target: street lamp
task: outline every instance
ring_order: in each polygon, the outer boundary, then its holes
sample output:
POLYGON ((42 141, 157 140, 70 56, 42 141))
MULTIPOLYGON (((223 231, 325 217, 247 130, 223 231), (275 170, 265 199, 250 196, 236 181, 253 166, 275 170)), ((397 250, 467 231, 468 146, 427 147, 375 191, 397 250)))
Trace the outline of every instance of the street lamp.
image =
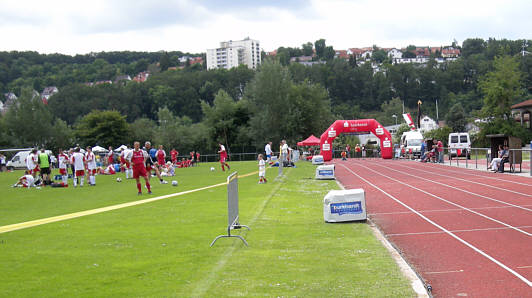
POLYGON ((397 114, 396 116, 395 114, 391 116, 394 118, 395 118, 395 124, 397 127, 397 114))

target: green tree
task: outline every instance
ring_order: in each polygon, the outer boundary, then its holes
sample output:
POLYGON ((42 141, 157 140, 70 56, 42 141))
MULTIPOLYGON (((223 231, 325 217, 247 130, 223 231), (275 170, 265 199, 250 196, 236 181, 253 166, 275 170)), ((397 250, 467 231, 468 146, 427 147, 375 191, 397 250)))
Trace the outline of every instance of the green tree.
POLYGON ((160 59, 159 64, 160 68, 162 72, 166 71, 169 68, 170 64, 170 59, 167 52, 164 52, 160 59))
POLYGON ((394 136, 393 137, 393 141, 395 144, 399 144, 400 142, 401 137, 403 133, 411 130, 411 129, 406 123, 402 123, 397 129, 397 130, 394 136))
POLYGON ((503 56, 501 57, 496 57, 493 63, 494 70, 485 75, 479 82, 479 88, 484 96, 484 107, 481 109, 485 117, 492 117, 510 119, 511 105, 523 94, 522 83, 521 81, 523 76, 519 69, 519 63, 515 57, 503 56))
POLYGON ((382 118, 378 119, 381 124, 384 125, 391 125, 396 123, 396 121, 400 123, 402 118, 402 102, 400 98, 396 97, 388 101, 383 103, 381 106, 381 111, 382 109, 383 114, 382 118), (394 118, 393 116, 394 115, 398 118, 394 118))
POLYGON ((13 105, 9 109, 5 115, 5 123, 7 130, 7 137, 12 140, 14 145, 25 147, 36 146, 43 146, 47 147, 51 145, 51 136, 53 128, 54 118, 48 107, 43 104, 39 96, 35 96, 31 88, 24 88, 21 95, 13 105))
POLYGON ((219 90, 215 97, 215 99, 212 106, 202 101, 202 110, 205 116, 204 121, 205 125, 209 128, 211 140, 214 142, 220 142, 227 145, 229 152, 229 147, 234 144, 237 136, 238 130, 236 123, 237 119, 234 117, 238 108, 237 103, 230 97, 228 93, 223 90, 219 90))
POLYGON ((465 127, 467 123, 467 121, 466 114, 462 105, 458 103, 454 105, 453 105, 447 115, 446 120, 446 124, 455 132, 461 132, 465 131, 465 127))
POLYGON ((446 147, 448 146, 448 138, 450 133, 453 132, 452 128, 448 126, 444 126, 446 127, 441 127, 437 129, 426 132, 424 136, 426 138, 432 138, 436 140, 441 140, 445 148, 446 147))
POLYGON ((319 59, 323 59, 325 55, 326 46, 325 39, 320 39, 316 41, 315 41, 314 45, 316 52, 316 54, 319 59))
POLYGON ((85 146, 89 145, 93 146, 98 145, 105 147, 113 145, 125 143, 129 138, 129 128, 124 116, 123 116, 117 111, 101 111, 95 110, 83 117, 75 127, 75 134, 78 138, 81 144, 85 146))
POLYGON ((308 42, 302 45, 303 56, 312 56, 313 54, 313 44, 310 42, 308 42))

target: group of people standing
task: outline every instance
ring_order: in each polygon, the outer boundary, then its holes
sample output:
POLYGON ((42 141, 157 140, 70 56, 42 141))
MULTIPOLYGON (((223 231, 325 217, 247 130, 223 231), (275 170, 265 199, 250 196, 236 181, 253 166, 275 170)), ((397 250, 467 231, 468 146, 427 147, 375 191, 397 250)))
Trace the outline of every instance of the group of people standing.
POLYGON ((443 163, 444 161, 444 149, 443 142, 440 140, 433 139, 432 148, 428 148, 426 139, 423 139, 421 144, 420 161, 423 162, 433 161, 434 162, 443 163))

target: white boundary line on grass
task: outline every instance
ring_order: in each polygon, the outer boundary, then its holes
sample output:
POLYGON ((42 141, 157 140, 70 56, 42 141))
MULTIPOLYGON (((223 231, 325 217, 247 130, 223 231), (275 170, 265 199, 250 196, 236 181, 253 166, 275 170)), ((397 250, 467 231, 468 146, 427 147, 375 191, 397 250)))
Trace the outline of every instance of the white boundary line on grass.
MULTIPOLYGON (((192 193, 200 191, 225 185, 228 183, 227 182, 220 183, 199 188, 181 192, 160 196, 142 200, 129 202, 120 204, 83 211, 35 220, 3 226, 0 226, 0 234, 13 231, 50 223, 86 216, 105 212, 152 202, 169 198, 192 193)), ((259 173, 256 171, 254 172, 238 176, 241 177, 247 177, 259 173)))
MULTIPOLYGON (((412 288, 418 297, 430 297, 421 279, 415 272, 402 256, 375 225, 368 219, 372 224, 368 225, 377 239, 379 240, 388 251, 396 263, 399 267, 404 276, 410 281, 412 288)), ((341 189, 346 189, 337 179, 336 181, 341 189)))
POLYGON ((426 221, 439 229, 443 231, 450 236, 473 250, 496 264, 516 277, 522 281, 531 288, 532 286, 532 282, 521 275, 504 264, 468 242, 459 237, 450 231, 439 225, 430 219, 420 213, 411 207, 401 201, 380 188, 359 175, 354 172, 343 164, 339 164, 344 168, 357 177, 381 192, 393 200, 414 213, 426 221))

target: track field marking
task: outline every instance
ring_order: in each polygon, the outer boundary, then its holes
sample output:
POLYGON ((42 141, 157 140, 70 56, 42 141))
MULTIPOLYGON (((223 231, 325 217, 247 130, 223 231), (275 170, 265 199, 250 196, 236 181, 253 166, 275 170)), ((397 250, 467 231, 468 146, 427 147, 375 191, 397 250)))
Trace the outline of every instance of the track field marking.
POLYGON ((532 212, 532 209, 527 208, 522 206, 513 204, 486 196, 468 191, 454 186, 439 182, 435 181, 419 176, 407 173, 406 172, 379 165, 376 166, 387 168, 386 169, 397 172, 399 172, 399 173, 427 181, 457 190, 463 192, 476 196, 489 200, 496 202, 516 208, 532 212))
MULTIPOLYGON (((46 218, 29 221, 25 222, 2 226, 0 226, 0 234, 13 231, 45 224, 81 217, 105 212, 119 209, 134 206, 148 203, 173 197, 180 196, 200 191, 225 185, 228 183, 226 182, 216 184, 195 189, 161 196, 142 200, 129 202, 110 206, 77 212, 46 218)), ((256 171, 251 173, 245 174, 239 177, 243 178, 259 173, 256 171)))
POLYGON ((450 231, 441 226, 417 211, 372 183, 367 180, 354 172, 350 169, 344 165, 340 164, 343 167, 349 171, 349 172, 384 194, 399 204, 410 210, 424 220, 429 223, 441 230, 453 238, 465 245, 494 263, 510 273, 522 281, 530 287, 532 287, 532 282, 521 275, 504 264, 468 242, 459 237, 450 231))
POLYGON ((515 268, 518 268, 519 269, 532 268, 532 264, 531 266, 520 266, 515 268))
MULTIPOLYGON (((472 232, 485 231, 502 230, 506 230, 511 228, 503 227, 498 227, 496 228, 483 228, 473 229, 453 230, 449 230, 454 233, 465 232, 472 232)), ((418 235, 439 234, 445 233, 442 231, 432 231, 430 232, 422 232, 402 233, 386 234, 386 236, 401 236, 418 235)), ((531 228, 532 226, 520 226, 517 228, 531 228)))
POLYGON ((480 185, 496 189, 513 193, 528 197, 532 197, 532 195, 515 191, 512 190, 486 184, 465 179, 455 177, 447 175, 441 174, 436 173, 431 171, 422 170, 418 168, 411 167, 403 165, 397 165, 399 166, 424 172, 429 173, 433 174, 431 175, 436 175, 450 178, 463 181, 480 185))
MULTIPOLYGON (((463 209, 455 208, 451 208, 449 209, 438 209, 418 210, 418 211, 422 213, 437 212, 447 212, 456 211, 460 211, 463 209)), ((410 214, 410 212, 406 211, 398 211, 396 212, 384 212, 368 213, 368 215, 385 215, 404 214, 410 214)), ((483 210, 498 209, 515 208, 512 206, 494 206, 492 207, 481 207, 471 208, 469 209, 476 210, 483 210)), ((521 207, 532 207, 532 205, 525 205, 521 207)))
MULTIPOLYGON (((532 186, 532 184, 514 181, 509 180, 500 178, 493 177, 486 175, 481 175, 470 173, 469 172, 473 169, 455 167, 461 169, 466 170, 468 171, 460 172, 461 175, 467 175, 482 178, 507 182, 526 186, 532 186)), ((443 167, 440 163, 441 169, 446 169, 443 171, 450 173, 457 173, 457 171, 447 169, 448 166, 443 167)), ((428 168, 428 166, 424 166, 422 167, 428 168)), ((486 171, 487 173, 490 171, 486 171)))
POLYGON ((425 272, 425 274, 440 274, 457 273, 461 273, 465 271, 461 269, 462 270, 452 270, 448 271, 432 272, 425 272))
POLYGON ((445 199, 429 192, 403 182, 399 180, 389 176, 385 175, 374 170, 368 167, 363 165, 359 165, 377 174, 387 178, 398 183, 406 186, 426 194, 430 196, 452 205, 468 211, 472 213, 480 216, 492 221, 508 227, 515 230, 528 236, 532 236, 532 234, 508 224, 478 212, 471 209, 445 199))

